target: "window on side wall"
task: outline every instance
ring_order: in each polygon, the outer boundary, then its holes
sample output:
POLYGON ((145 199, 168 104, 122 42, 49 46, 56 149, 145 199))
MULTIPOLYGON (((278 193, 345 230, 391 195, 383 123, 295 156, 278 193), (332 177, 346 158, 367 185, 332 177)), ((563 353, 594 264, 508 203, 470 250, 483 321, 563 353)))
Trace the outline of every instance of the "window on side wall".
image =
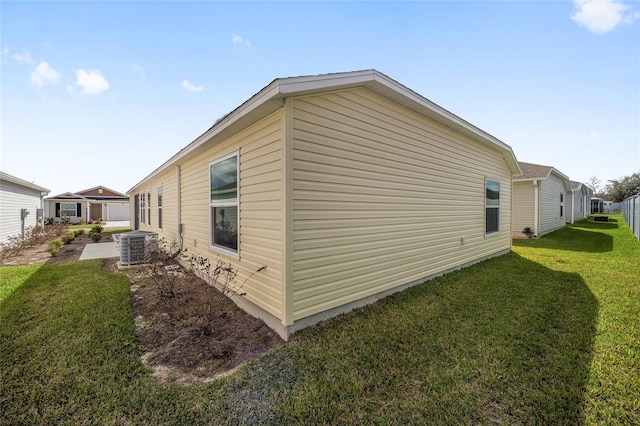
POLYGON ((498 181, 486 180, 485 185, 485 233, 490 234, 499 232, 500 206, 500 184, 498 181))
POLYGON ((145 194, 143 193, 141 194, 140 195, 140 222, 142 223, 146 223, 145 216, 145 194))
POLYGON ((162 229, 162 213, 163 193, 163 188, 164 187, 160 186, 157 189, 157 195, 158 215, 158 228, 162 229))
POLYGON ((237 153, 210 164, 210 208, 211 246, 235 253, 238 253, 238 157, 237 153))
POLYGON ((150 189, 147 193, 147 224, 150 225, 151 225, 151 191, 150 189))
POLYGON ((561 193, 560 196, 560 217, 563 217, 563 208, 564 198, 564 194, 561 193))

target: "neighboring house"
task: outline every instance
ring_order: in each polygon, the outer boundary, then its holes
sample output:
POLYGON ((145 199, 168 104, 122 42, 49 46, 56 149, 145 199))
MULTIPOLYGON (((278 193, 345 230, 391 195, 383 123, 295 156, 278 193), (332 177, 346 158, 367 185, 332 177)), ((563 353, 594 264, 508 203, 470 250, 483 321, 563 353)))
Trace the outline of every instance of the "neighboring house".
POLYGON ((605 213, 604 204, 604 200, 600 198, 592 198, 591 201, 591 213, 605 213))
POLYGON ((568 177, 553 167, 523 162, 519 162, 523 175, 513 179, 513 204, 512 215, 514 235, 521 234, 525 228, 531 228, 535 236, 541 236, 565 226, 567 214, 567 204, 566 200, 567 192, 571 192, 570 181, 568 177))
POLYGON ((83 222, 88 223, 102 219, 108 221, 124 221, 129 220, 129 197, 126 195, 103 186, 96 187, 73 193, 69 192, 46 198, 45 203, 46 215, 55 219, 55 221, 61 221, 64 217, 68 218, 70 223, 76 223, 83 222))
POLYGON ((588 217, 590 213, 591 200, 592 190, 586 185, 582 183, 574 181, 570 181, 571 190, 566 193, 567 207, 567 212, 566 223, 573 223, 576 221, 584 219, 588 217))
POLYGON ((0 243, 6 243, 9 237, 17 235, 24 235, 24 230, 29 227, 32 227, 42 222, 43 217, 43 197, 49 193, 49 189, 39 186, 3 172, 0 172, 0 243))
POLYGON ((180 243, 188 253, 207 257, 214 266, 219 258, 238 270, 237 280, 245 296, 232 295, 234 301, 287 338, 294 331, 447 272, 511 251, 511 200, 512 176, 521 174, 511 147, 383 74, 370 70, 344 73, 276 79, 131 188, 131 217, 136 229, 157 232, 159 238, 180 243))

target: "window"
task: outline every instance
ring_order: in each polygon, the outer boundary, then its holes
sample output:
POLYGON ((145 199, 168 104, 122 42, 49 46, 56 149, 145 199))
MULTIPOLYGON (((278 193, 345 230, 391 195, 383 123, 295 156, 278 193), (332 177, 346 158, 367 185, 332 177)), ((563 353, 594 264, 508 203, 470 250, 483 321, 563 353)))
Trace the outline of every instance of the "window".
POLYGON ((563 217, 563 210, 564 194, 561 193, 560 196, 560 217, 563 217))
POLYGON ((496 181, 486 180, 485 185, 485 234, 497 233, 499 230, 500 190, 500 183, 496 181))
POLYGON ((238 155, 234 154, 210 165, 210 199, 211 241, 213 246, 228 250, 237 253, 238 247, 238 155))
POLYGON ((163 194, 163 188, 164 187, 160 186, 157 189, 157 195, 158 215, 158 228, 162 229, 162 208, 163 198, 162 200, 163 194))
POLYGON ((151 225, 151 191, 150 189, 147 193, 147 224, 150 225, 151 225))
POLYGON ((61 203, 60 206, 60 217, 77 217, 77 203, 61 203))
POLYGON ((140 194, 140 222, 142 223, 146 223, 145 216, 145 194, 140 194))

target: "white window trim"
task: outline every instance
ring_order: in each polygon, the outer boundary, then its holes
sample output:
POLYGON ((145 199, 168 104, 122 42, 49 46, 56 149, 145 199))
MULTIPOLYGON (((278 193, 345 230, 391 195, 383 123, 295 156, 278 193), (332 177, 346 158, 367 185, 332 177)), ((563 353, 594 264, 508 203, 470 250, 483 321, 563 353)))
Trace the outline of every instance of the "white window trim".
POLYGON ((489 237, 501 234, 500 220, 501 222, 501 202, 502 184, 500 180, 491 178, 485 178, 485 184, 483 190, 483 201, 484 207, 483 211, 484 219, 484 225, 485 229, 484 233, 485 237, 489 237), (498 206, 487 206, 486 201, 486 196, 487 184, 489 181, 497 183, 500 187, 499 194, 500 197, 498 206), (498 230, 491 232, 487 232, 487 216, 486 214, 487 208, 493 208, 498 209, 498 230))
POLYGON ((240 235, 241 230, 240 223, 240 160, 239 151, 234 151, 234 152, 218 158, 208 164, 207 171, 209 177, 208 182, 207 199, 209 215, 209 247, 213 250, 236 259, 240 258, 240 235), (212 204, 211 199, 211 168, 210 167, 235 156, 237 157, 236 177, 237 187, 237 197, 235 202, 224 202, 212 204), (212 216, 214 207, 227 207, 229 206, 236 206, 237 210, 237 244, 238 250, 234 251, 226 247, 214 244, 213 241, 212 216))
POLYGON ((77 204, 79 204, 75 202, 71 203, 72 202, 62 203, 61 201, 60 206, 60 217, 77 217, 77 204), (66 214, 68 215, 63 215, 62 211, 70 211, 73 210, 73 214, 72 215, 66 214), (73 209, 63 209, 63 205, 73 205, 73 209))

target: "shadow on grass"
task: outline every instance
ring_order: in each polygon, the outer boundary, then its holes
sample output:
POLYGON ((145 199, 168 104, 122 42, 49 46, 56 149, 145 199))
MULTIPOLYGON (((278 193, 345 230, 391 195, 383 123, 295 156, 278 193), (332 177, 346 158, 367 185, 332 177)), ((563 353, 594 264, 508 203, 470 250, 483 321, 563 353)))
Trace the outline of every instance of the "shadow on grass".
POLYGON ((610 229, 610 225, 614 225, 617 229, 618 224, 599 223, 584 221, 575 224, 566 226, 558 230, 544 236, 537 240, 531 239, 513 239, 513 245, 519 247, 524 247, 545 248, 557 250, 597 253, 609 252, 613 250, 613 236, 599 232, 592 232, 585 229, 610 229))
POLYGON ((606 229, 615 229, 619 228, 618 219, 610 217, 608 222, 597 222, 592 219, 587 219, 580 221, 576 222, 570 226, 574 228, 589 229, 599 230, 606 229))
POLYGON ((235 419, 276 424, 386 424, 485 424, 582 424, 585 387, 588 378, 598 310, 597 301, 579 274, 551 270, 513 253, 444 276, 384 299, 376 304, 302 331, 296 335, 288 348, 271 353, 253 363, 233 378, 235 419), (256 372, 268 373, 269 380, 257 379, 256 372), (248 412, 257 417, 245 417, 248 412))

